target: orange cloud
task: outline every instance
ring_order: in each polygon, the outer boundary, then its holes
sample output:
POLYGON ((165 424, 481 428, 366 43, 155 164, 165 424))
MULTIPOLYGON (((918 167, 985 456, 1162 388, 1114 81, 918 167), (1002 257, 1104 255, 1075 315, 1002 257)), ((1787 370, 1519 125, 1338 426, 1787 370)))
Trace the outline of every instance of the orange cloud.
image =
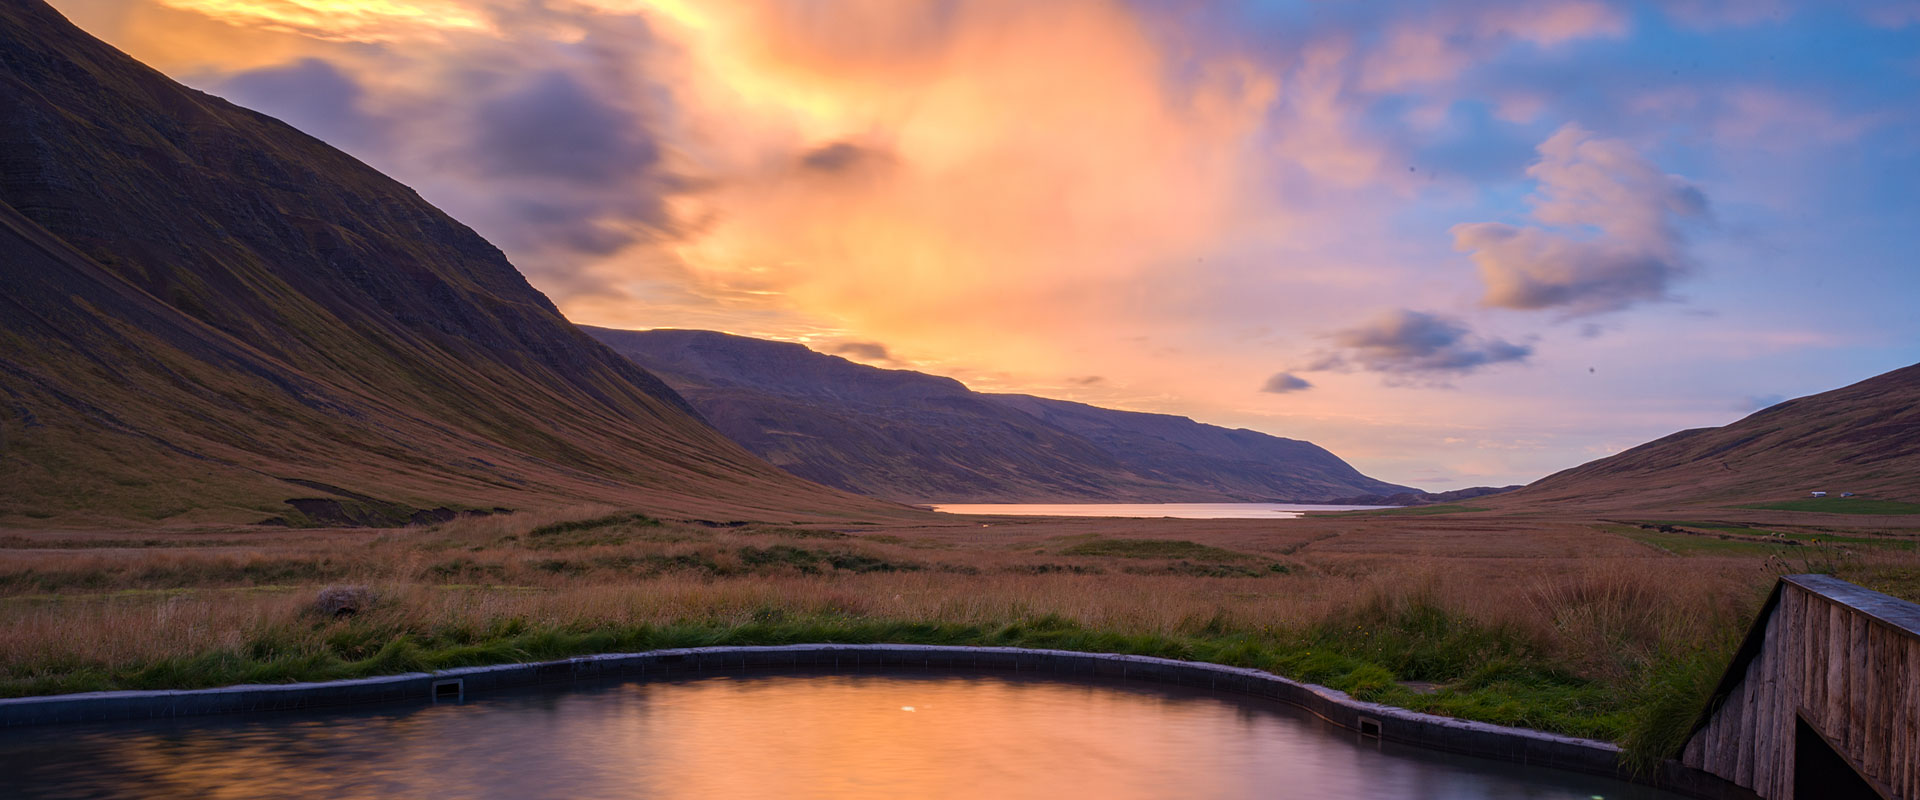
MULTIPOLYGON (((1114 290, 1186 262, 1241 225, 1285 225, 1251 199, 1260 176, 1255 138, 1277 93, 1277 79, 1232 56, 1175 65, 1136 15, 1106 2, 917 4, 887 3, 837 7, 831 21, 811 19, 808 5, 730 3, 706 15, 680 10, 669 33, 686 51, 685 84, 676 84, 681 167, 709 188, 677 199, 682 217, 707 221, 702 231, 668 247, 701 291, 716 302, 801 309, 824 325, 856 329, 906 352, 966 352, 1009 368, 1046 369, 1060 355, 1035 346, 1037 338, 1073 337, 1095 317, 1114 313, 1114 290)), ((617 259, 600 267, 617 273, 629 266, 617 259)))
POLYGON ((293 32, 318 38, 351 41, 391 41, 425 33, 444 31, 484 31, 490 28, 484 15, 473 10, 473 4, 459 0, 156 0, 162 6, 193 12, 230 24, 293 32))

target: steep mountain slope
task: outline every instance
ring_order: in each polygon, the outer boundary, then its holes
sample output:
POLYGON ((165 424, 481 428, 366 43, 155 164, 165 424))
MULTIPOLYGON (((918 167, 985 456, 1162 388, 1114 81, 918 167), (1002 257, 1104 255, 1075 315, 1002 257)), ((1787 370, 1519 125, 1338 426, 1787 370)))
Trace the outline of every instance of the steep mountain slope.
POLYGON ((706 426, 676 392, 575 329, 491 245, 396 182, 278 121, 181 86, 76 29, 40 0, 9 0, 0 11, 0 348, 0 518, 250 520, 342 509, 371 521, 434 506, 522 507, 605 501, 689 513, 839 513, 884 507, 798 480, 752 456, 706 426))
POLYGON ((1078 403, 1020 395, 990 395, 995 400, 1093 442, 1136 474, 1175 484, 1206 486, 1238 498, 1310 501, 1323 501, 1360 493, 1393 493, 1413 490, 1365 476, 1327 450, 1309 442, 1272 436, 1247 429, 1231 429, 1200 423, 1181 416, 1111 410, 1078 403))
POLYGON ((1549 476, 1518 491, 1487 499, 1503 507, 1530 504, 1603 507, 1741 503, 1806 497, 1810 491, 1853 492, 1883 499, 1920 501, 1920 364, 1890 372, 1843 388, 1778 404, 1723 427, 1682 431, 1612 456, 1549 476))
POLYGON ((803 477, 859 492, 900 499, 959 502, 1067 500, 1187 501, 1316 501, 1339 495, 1405 490, 1364 476, 1317 446, 1243 430, 1228 430, 1173 416, 1112 411, 1039 398, 980 394, 949 378, 861 365, 798 345, 702 331, 585 329, 669 382, 721 430, 749 449, 803 477))

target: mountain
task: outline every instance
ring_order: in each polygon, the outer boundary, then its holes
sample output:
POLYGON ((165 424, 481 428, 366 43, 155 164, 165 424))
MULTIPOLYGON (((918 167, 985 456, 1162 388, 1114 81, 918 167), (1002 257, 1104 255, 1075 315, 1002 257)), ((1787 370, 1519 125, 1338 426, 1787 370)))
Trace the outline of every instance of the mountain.
POLYGON ((1157 502, 1313 502, 1349 494, 1409 491, 1365 476, 1332 454, 1310 443, 1206 425, 1178 416, 1117 411, 1036 397, 976 393, 951 378, 861 365, 796 344, 689 330, 624 331, 587 327, 588 332, 670 383, 720 430, 750 450, 797 475, 835 487, 883 497, 926 502, 1026 502, 1055 500, 1157 502))
POLYGON ((1441 492, 1405 492, 1390 494, 1359 495, 1335 499, 1334 504, 1351 505, 1414 506, 1453 503, 1465 500, 1511 492, 1523 487, 1519 484, 1500 487, 1479 486, 1441 492))
POLYGON ((1548 476, 1516 492, 1492 499, 1503 504, 1540 504, 1643 507, 1776 501, 1807 497, 1810 491, 1849 492, 1880 499, 1920 501, 1920 365, 1912 365, 1839 389, 1777 404, 1724 427, 1686 430, 1603 459, 1548 476))
POLYGON ((803 482, 751 455, 710 428, 674 390, 577 330, 485 240, 385 175, 278 121, 179 85, 79 30, 40 0, 0 3, 0 349, 0 522, 94 520, 392 522, 462 510, 610 503, 690 514, 837 514, 883 510, 883 505, 803 482))
POLYGON ((1087 439, 1138 475, 1179 486, 1204 487, 1240 500, 1286 502, 1325 502, 1347 494, 1417 491, 1365 476, 1332 453, 1309 442, 1273 436, 1246 429, 1232 429, 1200 423, 1182 416, 1106 409, 1079 403, 1021 395, 991 395, 996 401, 1022 411, 1046 423, 1087 439))

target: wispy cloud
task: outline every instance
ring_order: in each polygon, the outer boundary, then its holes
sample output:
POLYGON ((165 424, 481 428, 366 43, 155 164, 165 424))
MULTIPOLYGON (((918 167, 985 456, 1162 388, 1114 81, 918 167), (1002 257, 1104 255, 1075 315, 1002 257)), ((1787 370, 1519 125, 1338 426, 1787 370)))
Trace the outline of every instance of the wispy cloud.
POLYGON ((1386 312, 1361 325, 1335 332, 1330 336, 1337 348, 1308 365, 1306 371, 1341 371, 1362 370, 1406 378, 1438 380, 1469 373, 1490 365, 1523 361, 1533 354, 1530 346, 1474 334, 1463 321, 1427 312, 1400 309, 1386 312))
POLYGON ((1562 0, 1546 2, 1514 3, 1457 3, 1443 5, 1426 15, 1404 17, 1389 28, 1382 47, 1372 52, 1363 64, 1360 85, 1370 91, 1392 91, 1449 83, 1474 64, 1484 61, 1500 49, 1522 43, 1544 48, 1576 39, 1617 36, 1626 31, 1627 21, 1623 13, 1607 4, 1590 0, 1562 0))

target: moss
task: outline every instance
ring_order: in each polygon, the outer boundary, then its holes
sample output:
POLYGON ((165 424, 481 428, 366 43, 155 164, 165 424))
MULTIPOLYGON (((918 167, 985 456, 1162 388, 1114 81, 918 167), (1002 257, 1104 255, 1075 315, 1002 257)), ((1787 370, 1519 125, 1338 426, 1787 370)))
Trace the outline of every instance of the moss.
POLYGON ((1191 541, 1156 539, 1114 539, 1091 537, 1062 549, 1059 554, 1074 556, 1095 556, 1135 558, 1203 559, 1214 561, 1227 561, 1249 559, 1248 555, 1191 541))
POLYGON ((624 528, 639 527, 654 527, 662 524, 659 520, 640 513, 620 513, 582 520, 566 521, 539 526, 528 532, 527 536, 534 539, 572 533, 618 527, 624 528))
POLYGON ((893 561, 858 552, 813 550, 786 545, 774 545, 766 548, 744 547, 738 551, 741 561, 749 567, 790 567, 809 574, 816 574, 828 569, 860 573, 881 572, 921 571, 926 567, 915 563, 893 561))
POLYGON ((1260 566, 1226 563, 1197 563, 1184 560, 1179 560, 1159 566, 1145 566, 1127 567, 1122 571, 1133 574, 1154 575, 1175 575, 1191 577, 1237 577, 1256 578, 1288 573, 1290 569, 1285 565, 1276 563, 1260 566))

